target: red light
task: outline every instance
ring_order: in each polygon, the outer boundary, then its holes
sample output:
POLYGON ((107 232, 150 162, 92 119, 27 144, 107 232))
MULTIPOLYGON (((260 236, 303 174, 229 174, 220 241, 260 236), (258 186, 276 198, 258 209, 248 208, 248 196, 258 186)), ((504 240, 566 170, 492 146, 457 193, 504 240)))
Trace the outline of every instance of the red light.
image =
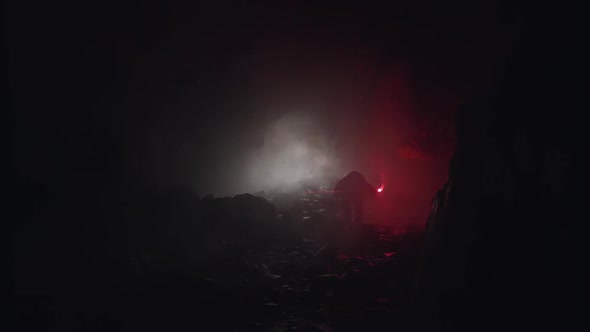
POLYGON ((384 187, 383 183, 377 190, 377 192, 381 193, 382 191, 383 193, 384 187))

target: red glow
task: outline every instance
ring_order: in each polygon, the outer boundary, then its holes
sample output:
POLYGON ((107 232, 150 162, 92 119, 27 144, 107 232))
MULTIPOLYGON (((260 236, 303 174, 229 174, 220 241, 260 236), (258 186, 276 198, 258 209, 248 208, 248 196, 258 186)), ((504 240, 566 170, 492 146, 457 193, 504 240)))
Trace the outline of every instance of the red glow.
POLYGON ((345 254, 341 253, 337 256, 338 257, 335 259, 339 260, 348 260, 349 258, 350 257, 345 254))
POLYGON ((383 183, 377 190, 377 192, 381 193, 382 191, 383 193, 384 187, 383 183))

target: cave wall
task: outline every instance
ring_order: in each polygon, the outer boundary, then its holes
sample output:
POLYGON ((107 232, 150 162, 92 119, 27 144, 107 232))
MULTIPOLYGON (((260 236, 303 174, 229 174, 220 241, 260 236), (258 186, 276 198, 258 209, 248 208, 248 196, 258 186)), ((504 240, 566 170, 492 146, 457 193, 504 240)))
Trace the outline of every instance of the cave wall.
POLYGON ((585 267, 588 227, 583 216, 586 195, 584 186, 587 170, 584 112, 588 109, 584 94, 586 57, 583 48, 582 12, 571 7, 567 10, 544 11, 529 22, 500 79, 461 108, 456 115, 456 148, 450 164, 448 182, 433 198, 433 209, 427 223, 425 254, 418 280, 417 302, 422 320, 430 330, 452 331, 461 330, 495 330, 499 328, 555 328, 561 330, 579 330, 586 320, 583 310, 587 292, 585 267))

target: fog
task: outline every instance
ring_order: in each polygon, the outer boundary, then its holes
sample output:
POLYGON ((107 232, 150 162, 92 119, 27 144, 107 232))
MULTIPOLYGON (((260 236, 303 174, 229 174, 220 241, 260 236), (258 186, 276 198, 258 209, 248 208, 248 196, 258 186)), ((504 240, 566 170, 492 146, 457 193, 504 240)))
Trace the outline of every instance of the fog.
POLYGON ((335 181, 353 170, 359 171, 375 186, 386 185, 383 201, 379 202, 381 215, 375 217, 390 223, 392 219, 425 220, 433 193, 444 184, 453 143, 453 110, 460 105, 461 93, 425 89, 419 73, 404 59, 393 60, 384 64, 377 55, 366 49, 352 51, 333 44, 301 43, 285 48, 278 44, 263 44, 237 57, 219 74, 225 78, 213 100, 207 88, 191 86, 178 93, 164 108, 157 110, 148 131, 147 159, 142 164, 150 169, 147 178, 162 183, 187 187, 200 195, 231 196, 245 192, 254 193, 284 188, 290 183, 309 179, 335 181))
MULTIPOLYGON (((305 5, 294 1, 288 7, 243 6, 244 11, 228 11, 223 6, 205 5, 187 8, 171 6, 165 10, 156 7, 126 8, 137 15, 128 21, 116 16, 117 26, 96 36, 91 24, 63 14, 59 26, 39 32, 25 29, 31 20, 48 21, 47 17, 30 17, 28 7, 14 4, 12 23, 23 35, 11 43, 11 71, 18 74, 12 83, 15 125, 13 150, 15 168, 21 178, 57 189, 68 183, 86 183, 77 176, 95 176, 97 184, 114 177, 113 184, 126 181, 186 187, 200 195, 224 196, 279 188, 290 182, 311 178, 337 178, 357 169, 374 185, 385 184, 391 205, 406 205, 406 210, 427 211, 432 194, 443 184, 453 143, 453 113, 480 86, 488 82, 509 44, 508 31, 487 9, 477 21, 462 16, 445 29, 448 22, 437 15, 426 18, 420 6, 408 5, 407 13, 418 19, 411 25, 400 17, 394 18, 383 9, 396 12, 396 8, 365 7, 361 13, 355 1, 338 8, 337 15, 324 15, 335 9, 330 6, 310 12, 305 5), (458 35, 456 28, 467 24, 472 28, 458 35), (71 32, 68 26, 80 26, 71 32)), ((94 23, 109 21, 98 14, 94 23)), ((103 14, 116 12, 105 6, 103 14)))
POLYGON ((330 137, 318 122, 312 115, 303 113, 294 113, 285 115, 269 125, 264 135, 264 145, 252 153, 248 167, 245 171, 248 185, 253 190, 273 189, 291 182, 315 178, 332 178, 341 174, 345 171, 348 162, 344 160, 344 153, 338 153, 336 138, 330 137))

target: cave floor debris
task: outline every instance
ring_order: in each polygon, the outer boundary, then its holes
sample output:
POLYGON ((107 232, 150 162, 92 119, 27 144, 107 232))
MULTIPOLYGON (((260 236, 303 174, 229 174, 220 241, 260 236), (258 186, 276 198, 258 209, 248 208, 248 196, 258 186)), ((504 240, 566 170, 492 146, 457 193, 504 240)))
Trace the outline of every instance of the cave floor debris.
POLYGON ((290 245, 274 245, 263 252, 249 252, 246 259, 251 269, 257 271, 263 277, 259 279, 260 305, 265 313, 257 319, 248 322, 234 331, 337 331, 378 330, 388 322, 402 320, 412 295, 411 291, 413 272, 415 271, 420 239, 420 234, 393 234, 377 230, 371 225, 359 225, 347 228, 338 218, 335 204, 330 196, 319 194, 296 194, 285 192, 266 197, 280 208, 278 218, 288 215, 296 222, 301 223, 302 236, 290 245))

